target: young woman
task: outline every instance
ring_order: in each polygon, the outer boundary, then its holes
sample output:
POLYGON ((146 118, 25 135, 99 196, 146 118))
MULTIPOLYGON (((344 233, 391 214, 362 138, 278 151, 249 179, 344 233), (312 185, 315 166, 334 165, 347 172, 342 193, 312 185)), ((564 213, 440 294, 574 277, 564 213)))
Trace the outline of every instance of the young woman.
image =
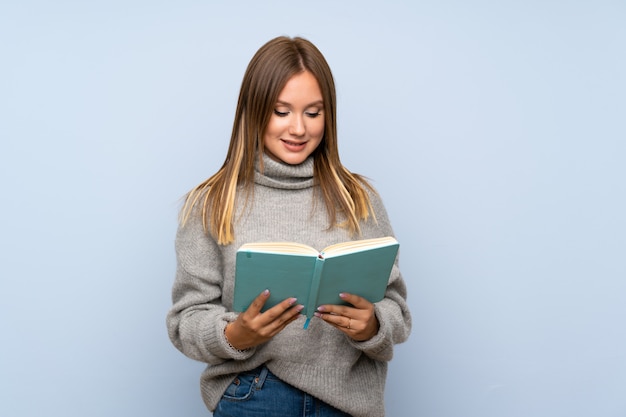
POLYGON ((365 178, 346 169, 340 161, 337 142, 335 89, 332 74, 324 57, 312 43, 302 38, 277 37, 261 47, 250 62, 242 82, 229 149, 223 166, 212 176, 189 192, 181 212, 181 220, 176 239, 177 270, 172 292, 173 305, 167 317, 169 335, 174 345, 187 356, 207 364, 201 379, 203 401, 216 417, 231 416, 336 416, 384 416, 384 389, 388 362, 392 357, 394 344, 407 340, 412 322, 406 301, 406 289, 396 262, 392 270, 384 300, 373 304, 358 296, 346 293, 340 296, 350 305, 321 305, 307 330, 303 329, 302 305, 291 297, 262 313, 262 308, 269 294, 263 291, 243 314, 232 311, 236 251, 244 243, 262 241, 296 241, 319 249, 342 241, 392 236, 393 231, 381 199, 365 178))

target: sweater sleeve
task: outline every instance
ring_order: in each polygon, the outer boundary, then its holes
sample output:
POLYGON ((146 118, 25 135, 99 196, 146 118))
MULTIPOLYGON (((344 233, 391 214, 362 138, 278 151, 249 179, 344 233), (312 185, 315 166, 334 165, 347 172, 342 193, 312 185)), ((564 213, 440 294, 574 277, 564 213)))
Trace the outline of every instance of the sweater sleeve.
POLYGON ((223 275, 223 267, 220 250, 215 240, 204 232, 199 216, 190 216, 188 223, 178 229, 175 242, 177 266, 175 279, 172 290, 172 306, 167 315, 166 321, 169 337, 175 347, 188 357, 209 364, 216 365, 231 359, 245 360, 254 354, 254 348, 243 351, 236 350, 229 345, 224 333, 225 326, 236 319, 238 313, 228 312, 221 302, 223 275))
MULTIPOLYGON (((380 361, 390 361, 393 356, 393 345, 404 342, 408 339, 412 325, 412 321, 407 302, 407 288, 400 271, 399 264, 400 253, 399 252, 391 272, 384 299, 379 302, 375 303, 375 313, 379 323, 379 330, 377 334, 367 341, 359 342, 350 339, 350 343, 356 348, 361 350, 372 359, 380 361)), ((377 221, 369 220, 365 225, 366 233, 381 236, 394 236, 392 228, 385 208, 380 197, 374 194, 371 198, 377 221)))

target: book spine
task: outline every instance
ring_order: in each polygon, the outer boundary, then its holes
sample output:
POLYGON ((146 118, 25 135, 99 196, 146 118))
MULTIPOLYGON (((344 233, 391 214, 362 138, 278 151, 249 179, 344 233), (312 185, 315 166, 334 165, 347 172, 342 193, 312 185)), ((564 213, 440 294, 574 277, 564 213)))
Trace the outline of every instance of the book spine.
POLYGON ((306 316, 307 318, 304 325, 304 328, 307 329, 311 319, 313 316, 317 306, 318 293, 321 279, 322 271, 324 264, 324 257, 320 254, 316 259, 312 277, 308 300, 308 304, 306 307, 306 316))

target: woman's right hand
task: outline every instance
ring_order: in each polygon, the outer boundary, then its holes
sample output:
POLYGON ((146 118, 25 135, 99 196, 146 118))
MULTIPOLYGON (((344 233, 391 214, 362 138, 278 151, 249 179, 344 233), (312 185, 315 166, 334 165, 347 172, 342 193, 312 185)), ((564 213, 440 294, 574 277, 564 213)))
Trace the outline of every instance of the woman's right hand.
POLYGON ((288 324, 297 319, 304 306, 302 305, 293 305, 298 301, 294 298, 289 298, 262 313, 261 310, 269 296, 269 291, 266 290, 257 296, 245 312, 240 313, 236 321, 229 323, 225 329, 225 335, 230 345, 236 349, 243 350, 259 345, 267 341, 284 329, 288 324))

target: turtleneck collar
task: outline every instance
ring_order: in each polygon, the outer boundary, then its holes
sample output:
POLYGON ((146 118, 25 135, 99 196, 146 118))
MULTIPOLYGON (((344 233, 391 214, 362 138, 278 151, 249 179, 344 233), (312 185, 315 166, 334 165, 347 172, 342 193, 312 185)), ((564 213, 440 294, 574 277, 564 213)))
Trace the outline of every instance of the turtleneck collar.
POLYGON ((263 172, 261 172, 258 159, 255 164, 255 183, 273 188, 286 189, 302 189, 312 187, 314 183, 313 177, 314 161, 312 155, 299 165, 291 165, 271 159, 267 154, 263 154, 263 172))

